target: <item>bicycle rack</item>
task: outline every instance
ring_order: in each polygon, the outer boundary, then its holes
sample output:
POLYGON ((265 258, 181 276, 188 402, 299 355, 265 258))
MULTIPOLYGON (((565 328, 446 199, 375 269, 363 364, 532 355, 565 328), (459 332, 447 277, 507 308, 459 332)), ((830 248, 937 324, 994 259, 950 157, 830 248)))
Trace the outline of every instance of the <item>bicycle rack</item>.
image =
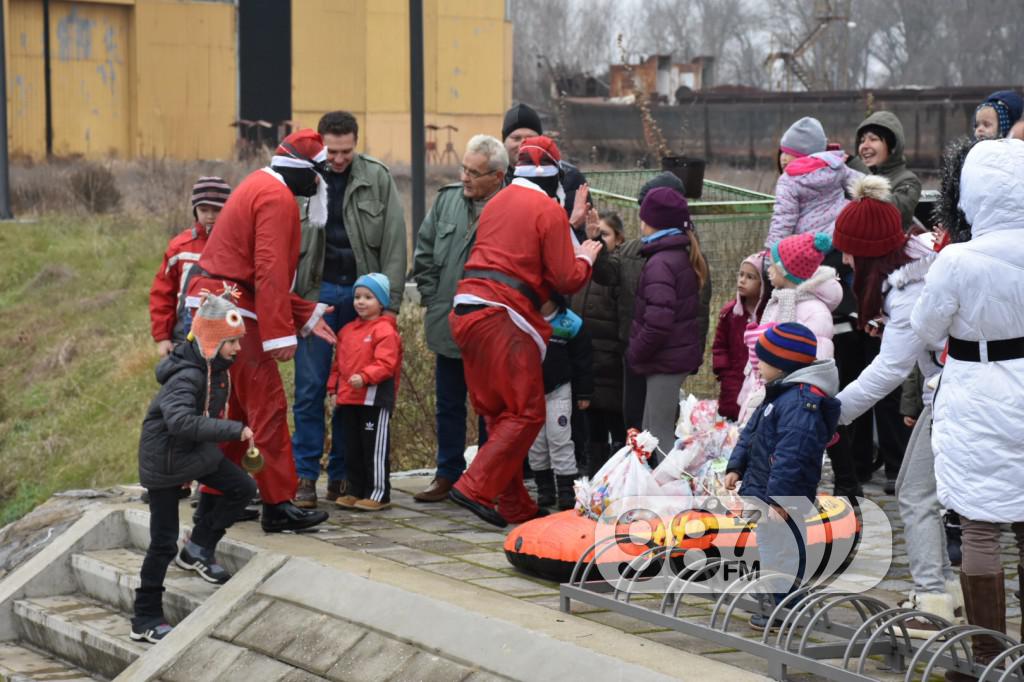
POLYGON ((590 579, 599 576, 598 561, 619 544, 630 540, 619 534, 596 540, 575 564, 569 582, 560 586, 560 610, 569 613, 574 600, 758 656, 767 662, 769 676, 783 681, 789 668, 844 682, 875 680, 866 666, 871 659, 890 671, 904 673, 904 682, 927 681, 935 668, 953 669, 978 676, 981 682, 1024 682, 1024 645, 1004 634, 971 625, 955 625, 931 613, 905 608, 893 608, 871 595, 800 586, 774 606, 772 582, 792 577, 768 571, 753 570, 717 589, 703 582, 728 565, 726 560, 705 557, 674 570, 672 560, 684 552, 671 541, 665 545, 651 545, 624 563, 615 579, 590 579), (766 628, 760 638, 750 638, 729 630, 738 610, 765 615, 770 623, 781 623, 777 628, 766 628), (992 636, 1004 644, 1004 651, 987 666, 975 663, 967 640, 981 634, 992 636), (708 622, 678 616, 683 595, 694 595, 713 603, 708 622), (939 628, 929 640, 912 640, 907 629, 907 620, 924 619, 939 628), (661 593, 653 608, 633 600, 634 595, 661 593), (845 614, 847 623, 835 619, 839 613, 845 614), (855 625, 848 624, 852 615, 855 625))

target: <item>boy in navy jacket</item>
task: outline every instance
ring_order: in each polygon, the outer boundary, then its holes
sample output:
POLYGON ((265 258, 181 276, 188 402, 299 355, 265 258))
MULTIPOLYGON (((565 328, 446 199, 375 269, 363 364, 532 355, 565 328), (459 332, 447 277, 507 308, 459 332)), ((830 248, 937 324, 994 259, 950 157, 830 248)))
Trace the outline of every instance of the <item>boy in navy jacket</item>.
MULTIPOLYGON (((806 530, 802 521, 816 496, 825 448, 835 434, 840 412, 840 402, 833 397, 838 390, 838 372, 833 360, 816 361, 817 338, 807 327, 797 323, 784 323, 768 329, 758 340, 756 346, 760 372, 766 383, 766 398, 749 421, 732 453, 727 469, 726 488, 732 491, 742 478, 741 494, 749 501, 766 508, 757 524, 756 533, 762 573, 769 570, 800 578, 815 568, 806 566, 806 530)), ((762 628, 767 625, 767 616, 756 615, 751 618, 751 627, 762 628)), ((777 602, 796 586, 788 582, 775 597, 777 602)))

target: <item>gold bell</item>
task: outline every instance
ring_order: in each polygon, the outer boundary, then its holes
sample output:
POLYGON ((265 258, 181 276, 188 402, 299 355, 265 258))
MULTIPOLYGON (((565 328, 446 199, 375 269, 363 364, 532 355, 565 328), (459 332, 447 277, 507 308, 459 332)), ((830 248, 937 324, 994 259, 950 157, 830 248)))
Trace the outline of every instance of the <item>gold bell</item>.
POLYGON ((257 474, 264 468, 264 459, 258 448, 254 445, 250 445, 242 461, 242 466, 244 470, 251 474, 257 474))

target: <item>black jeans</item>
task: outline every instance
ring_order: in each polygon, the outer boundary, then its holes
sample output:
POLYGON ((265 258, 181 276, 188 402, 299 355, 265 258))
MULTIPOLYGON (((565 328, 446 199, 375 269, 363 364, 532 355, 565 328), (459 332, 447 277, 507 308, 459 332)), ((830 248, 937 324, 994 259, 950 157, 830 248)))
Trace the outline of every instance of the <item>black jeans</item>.
POLYGON ((622 412, 607 410, 597 410, 592 408, 588 410, 589 432, 589 438, 587 450, 587 461, 583 470, 592 477, 608 459, 612 453, 614 447, 618 447, 625 443, 625 427, 622 412))
POLYGON ((624 364, 623 401, 623 416, 625 429, 634 428, 638 430, 642 429, 647 387, 646 377, 634 373, 624 364))
MULTIPOLYGON (((164 623, 162 608, 163 585, 168 566, 177 554, 177 542, 179 531, 179 485, 174 487, 149 489, 150 525, 150 543, 140 571, 140 588, 136 590, 133 625, 140 629, 164 623)), ((225 532, 235 521, 256 493, 256 485, 252 478, 239 467, 222 457, 217 470, 198 479, 202 484, 221 491, 221 495, 203 494, 198 509, 206 511, 200 515, 191 535, 191 541, 207 550, 213 551, 225 532)))

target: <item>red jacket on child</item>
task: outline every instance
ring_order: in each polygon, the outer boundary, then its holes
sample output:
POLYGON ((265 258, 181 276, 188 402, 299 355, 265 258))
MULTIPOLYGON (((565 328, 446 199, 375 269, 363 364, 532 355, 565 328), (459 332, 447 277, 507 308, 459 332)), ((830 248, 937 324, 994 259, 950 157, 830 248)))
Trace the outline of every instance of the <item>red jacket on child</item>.
POLYGON ((744 379, 744 370, 748 360, 748 349, 744 341, 744 331, 751 320, 744 310, 742 302, 733 299, 724 306, 720 312, 713 345, 713 371, 720 384, 718 413, 722 416, 737 421, 739 414, 739 406, 737 401, 744 379), (738 315, 737 308, 741 311, 738 315))
POLYGON ((336 403, 340 405, 364 405, 393 409, 395 404, 402 361, 402 345, 395 316, 384 314, 375 319, 367 321, 358 318, 344 326, 339 333, 334 365, 328 381, 328 393, 337 395, 336 403), (354 374, 361 374, 365 386, 357 389, 348 384, 348 380, 354 374))
POLYGON ((160 268, 154 277, 150 292, 149 307, 151 322, 151 333, 154 341, 172 340, 178 319, 177 314, 180 296, 185 294, 182 287, 190 269, 199 260, 208 239, 208 232, 201 223, 197 222, 191 227, 183 231, 171 239, 165 252, 160 268))

